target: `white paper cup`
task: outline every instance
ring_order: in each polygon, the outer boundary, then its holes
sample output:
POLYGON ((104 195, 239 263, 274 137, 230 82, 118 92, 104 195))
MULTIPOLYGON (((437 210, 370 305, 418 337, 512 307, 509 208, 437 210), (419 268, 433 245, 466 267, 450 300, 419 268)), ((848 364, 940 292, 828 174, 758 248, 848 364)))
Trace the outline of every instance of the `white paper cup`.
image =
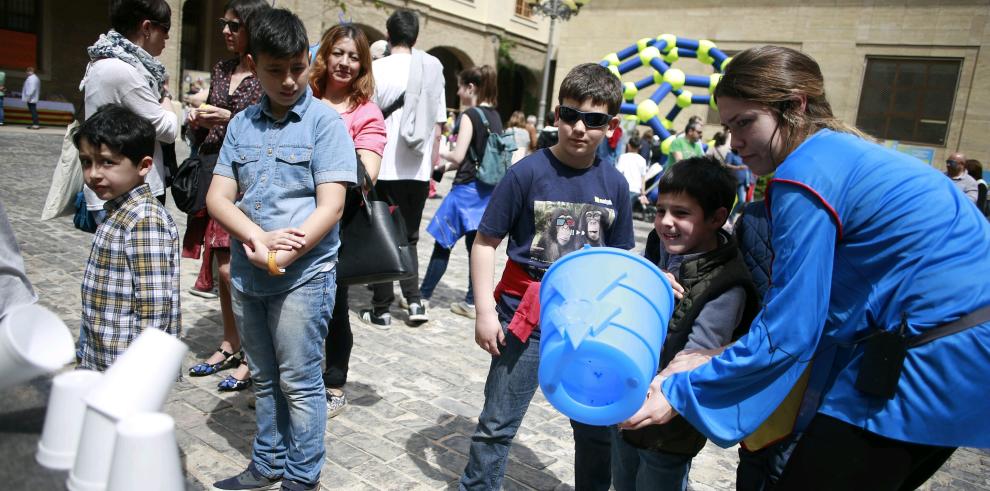
POLYGON ((108 491, 182 491, 185 485, 175 434, 175 426, 172 417, 162 413, 138 413, 128 417, 116 425, 117 436, 108 484, 108 491))
POLYGON ((106 371, 103 380, 86 398, 87 405, 119 420, 137 412, 160 412, 170 390, 179 375, 182 360, 188 349, 186 345, 174 337, 156 329, 146 329, 132 342, 130 346, 106 371))
POLYGON ((61 319, 44 307, 33 304, 19 307, 7 313, 0 323, 0 389, 19 384, 40 375, 53 372, 74 359, 74 349, 72 335, 61 319))
POLYGON ((109 477, 116 435, 115 427, 118 422, 136 413, 161 411, 168 394, 178 375, 182 359, 188 349, 186 345, 175 338, 157 329, 146 329, 114 363, 104 374, 102 379, 85 398, 87 409, 77 454, 67 485, 71 491, 105 491, 109 477))
POLYGON ((74 464, 66 483, 67 487, 70 491, 105 491, 112 461, 113 449, 116 437, 116 420, 108 415, 88 406, 84 418, 83 427, 74 464))
POLYGON ((101 379, 104 374, 89 370, 77 370, 58 375, 54 378, 47 408, 44 426, 36 455, 37 462, 46 468, 58 470, 70 470, 74 463, 86 409, 84 397, 101 379))

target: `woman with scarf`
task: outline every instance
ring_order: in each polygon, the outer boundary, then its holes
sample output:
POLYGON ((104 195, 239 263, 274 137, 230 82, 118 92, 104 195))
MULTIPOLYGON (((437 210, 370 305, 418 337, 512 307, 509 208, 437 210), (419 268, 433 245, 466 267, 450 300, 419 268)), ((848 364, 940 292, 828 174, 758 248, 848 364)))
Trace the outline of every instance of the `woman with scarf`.
MULTIPOLYGON (((223 36, 227 50, 237 55, 232 58, 218 62, 212 69, 209 93, 205 104, 189 112, 187 123, 194 131, 194 142, 199 142, 198 154, 203 166, 215 164, 226 134, 227 124, 237 113, 258 102, 262 94, 261 84, 247 65, 247 50, 250 18, 270 7, 265 0, 230 0, 224 7, 224 16, 217 21, 217 28, 223 36)), ((190 368, 189 376, 207 376, 228 368, 237 368, 234 372, 226 376, 218 385, 219 391, 238 391, 250 386, 249 370, 241 348, 232 309, 230 283, 230 245, 228 232, 209 216, 205 207, 189 215, 184 240, 184 257, 198 258, 201 244, 203 260, 199 276, 190 293, 197 296, 212 296, 212 261, 216 258, 219 277, 218 293, 222 315, 223 337, 219 347, 207 360, 190 368)), ((199 184, 208 188, 209 182, 199 184)))
MULTIPOLYGON (((173 143, 179 132, 179 121, 172 109, 171 97, 167 90, 165 66, 155 58, 162 53, 169 35, 171 10, 166 0, 119 0, 112 2, 110 16, 112 28, 87 50, 90 60, 79 89, 85 92, 85 118, 89 117, 105 104, 119 103, 150 121, 155 128, 158 143, 153 157, 153 167, 145 179, 151 191, 161 202, 165 203, 165 168, 161 144, 173 143)), ((91 190, 84 186, 87 207, 98 225, 104 219, 103 202, 91 190)))

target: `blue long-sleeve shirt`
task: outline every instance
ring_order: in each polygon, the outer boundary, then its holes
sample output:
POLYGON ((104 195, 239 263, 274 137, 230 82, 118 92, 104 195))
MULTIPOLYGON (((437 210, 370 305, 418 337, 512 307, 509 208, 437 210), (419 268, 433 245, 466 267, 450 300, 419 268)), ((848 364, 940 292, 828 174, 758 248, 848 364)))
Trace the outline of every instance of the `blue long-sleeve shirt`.
POLYGON ((823 394, 818 411, 892 439, 932 445, 990 447, 990 398, 985 397, 990 386, 984 375, 990 367, 990 323, 908 350, 895 398, 888 400, 864 395, 854 387, 863 351, 862 344, 849 344, 877 327, 896 329, 902 313, 907 314, 910 337, 990 304, 990 225, 947 178, 916 160, 849 135, 821 130, 803 143, 778 168, 769 192, 773 259, 770 288, 750 332, 710 363, 667 379, 662 390, 674 408, 717 444, 731 445, 755 430, 782 400, 810 361, 814 360, 810 394, 823 394))

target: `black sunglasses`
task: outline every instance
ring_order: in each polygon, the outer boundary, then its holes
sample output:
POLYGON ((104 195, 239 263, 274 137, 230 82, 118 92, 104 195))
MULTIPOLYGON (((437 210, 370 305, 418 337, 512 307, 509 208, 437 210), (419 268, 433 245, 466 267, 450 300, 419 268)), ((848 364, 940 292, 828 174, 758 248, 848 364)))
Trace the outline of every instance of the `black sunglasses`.
POLYGON ((560 105, 558 109, 559 118, 566 123, 570 124, 574 124, 581 118, 587 128, 599 128, 607 125, 613 116, 606 113, 596 112, 583 112, 568 106, 560 105))
POLYGON ((231 33, 237 32, 240 28, 242 24, 240 21, 229 20, 222 18, 217 19, 217 24, 221 31, 226 27, 229 28, 231 33))

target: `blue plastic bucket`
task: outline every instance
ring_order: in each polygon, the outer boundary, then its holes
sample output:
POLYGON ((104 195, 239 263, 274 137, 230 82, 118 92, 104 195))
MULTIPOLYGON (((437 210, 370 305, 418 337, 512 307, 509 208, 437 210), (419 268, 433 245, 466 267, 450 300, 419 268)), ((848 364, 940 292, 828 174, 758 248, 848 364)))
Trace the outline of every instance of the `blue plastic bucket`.
POLYGON ((656 374, 660 352, 674 306, 673 292, 666 277, 654 264, 629 251, 604 247, 586 248, 567 255, 554 263, 543 278, 540 291, 541 313, 541 336, 539 382, 544 395, 553 406, 572 419, 590 425, 612 425, 628 419, 643 405, 650 383, 656 374))

